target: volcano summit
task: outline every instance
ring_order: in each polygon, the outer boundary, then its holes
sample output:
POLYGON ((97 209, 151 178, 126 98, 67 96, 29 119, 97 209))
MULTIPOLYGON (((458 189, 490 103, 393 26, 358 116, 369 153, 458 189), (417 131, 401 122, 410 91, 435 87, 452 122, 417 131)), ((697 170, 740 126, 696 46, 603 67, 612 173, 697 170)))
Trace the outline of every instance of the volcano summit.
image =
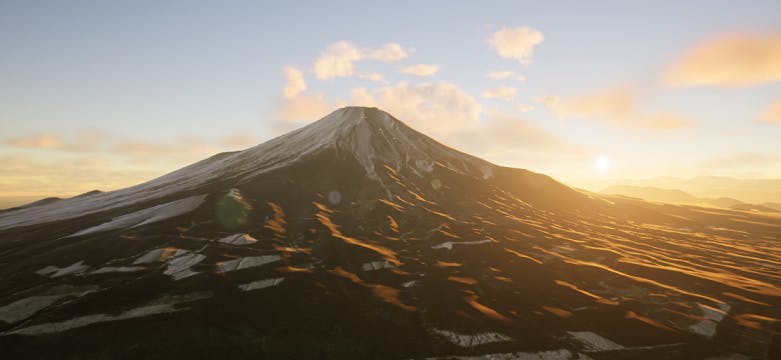
POLYGON ((781 354, 781 218, 747 212, 651 203, 631 198, 593 194, 571 188, 539 173, 499 166, 445 146, 376 108, 346 107, 314 123, 244 151, 219 154, 146 183, 121 190, 40 203, 0 212, 0 347, 8 358, 277 358, 369 359, 443 358, 476 359, 617 359, 780 358, 781 354))

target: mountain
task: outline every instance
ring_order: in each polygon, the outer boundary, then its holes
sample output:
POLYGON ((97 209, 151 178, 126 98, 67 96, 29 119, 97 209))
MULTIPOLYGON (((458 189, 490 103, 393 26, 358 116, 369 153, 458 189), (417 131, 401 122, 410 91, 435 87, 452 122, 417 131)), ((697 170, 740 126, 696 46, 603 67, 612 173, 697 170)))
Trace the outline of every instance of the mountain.
POLYGON ((347 106, 307 126, 243 151, 219 154, 149 182, 118 191, 91 194, 0 213, 0 347, 7 358, 188 358, 337 359, 483 358, 502 359, 621 359, 776 358, 781 355, 781 250, 781 218, 740 211, 651 203, 637 199, 580 192, 539 173, 495 165, 443 145, 378 109, 347 106))
POLYGON ((773 207, 773 203, 753 204, 748 204, 732 198, 723 197, 719 198, 700 198, 683 191, 675 189, 665 189, 654 187, 644 187, 623 185, 621 186, 611 186, 599 191, 604 194, 621 195, 643 199, 648 201, 661 202, 673 204, 683 204, 703 206, 737 210, 768 212, 777 212, 780 210, 773 207))
POLYGON ((700 204, 704 202, 701 199, 683 191, 675 189, 663 189, 655 187, 646 187, 628 186, 625 185, 621 186, 611 186, 604 189, 600 192, 606 194, 621 195, 640 198, 651 201, 679 204, 700 204))
POLYGON ((680 190, 697 197, 710 199, 717 198, 730 198, 739 200, 740 202, 760 204, 764 202, 781 202, 781 179, 745 179, 710 176, 699 176, 690 178, 668 177, 659 177, 643 179, 602 179, 583 182, 579 186, 594 190, 617 186, 651 187, 680 190))

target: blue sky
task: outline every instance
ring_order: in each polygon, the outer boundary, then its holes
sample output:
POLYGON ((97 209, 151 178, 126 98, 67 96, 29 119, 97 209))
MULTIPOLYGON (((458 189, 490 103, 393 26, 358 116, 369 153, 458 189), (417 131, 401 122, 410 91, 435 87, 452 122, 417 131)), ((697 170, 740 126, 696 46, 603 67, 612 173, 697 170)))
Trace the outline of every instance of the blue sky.
MULTIPOLYGON (((437 138, 498 163, 541 171, 575 184, 601 178, 628 177, 720 175, 746 177, 781 177, 781 123, 762 118, 781 98, 781 85, 772 66, 780 67, 775 43, 781 39, 781 2, 775 1, 648 1, 540 2, 494 1, 489 3, 440 1, 348 2, 184 1, 4 1, 0 1, 0 159, 5 171, 0 172, 0 194, 72 195, 93 188, 111 189, 146 180, 219 151, 240 149, 317 118, 324 109, 355 102, 353 91, 363 88, 372 102, 437 138), (666 84, 665 74, 704 44, 726 42, 730 37, 771 50, 757 52, 772 64, 762 80, 739 85, 719 80, 700 86, 666 84), (504 56, 487 40, 503 29, 523 29, 535 30, 545 38, 534 46, 528 65, 504 56), (331 45, 344 40, 362 53, 352 74, 320 80, 312 67, 331 45), (427 116, 463 118, 445 108, 453 101, 466 101, 478 108, 461 122, 416 115, 414 107, 399 102, 412 96, 422 103, 449 101, 427 116), (307 87, 290 99, 284 96, 285 66, 299 70, 307 87), (315 110, 295 116, 285 115, 285 106, 299 96, 319 99, 315 110), (371 59, 370 51, 398 43, 407 56, 391 61, 371 59), (673 115, 680 126, 657 132, 650 123, 657 115, 673 115), (437 72, 429 77, 402 73, 406 67, 420 64, 437 65, 437 72), (483 92, 500 87, 514 88, 512 97, 486 98, 483 92), (631 98, 628 113, 614 114, 615 101, 631 98), (513 70, 513 78, 487 79, 485 74, 513 70), (601 156, 610 159, 608 168, 594 168, 594 159, 601 156), (382 74, 385 83, 360 78, 368 73, 382 74), (553 96, 560 102, 547 106, 538 101, 541 96, 553 96), (448 95, 426 98, 447 88, 448 95), (516 110, 521 105, 535 108, 524 112, 516 110)), ((739 46, 699 56, 716 56, 739 46)), ((744 68, 739 76, 756 76, 744 68)))

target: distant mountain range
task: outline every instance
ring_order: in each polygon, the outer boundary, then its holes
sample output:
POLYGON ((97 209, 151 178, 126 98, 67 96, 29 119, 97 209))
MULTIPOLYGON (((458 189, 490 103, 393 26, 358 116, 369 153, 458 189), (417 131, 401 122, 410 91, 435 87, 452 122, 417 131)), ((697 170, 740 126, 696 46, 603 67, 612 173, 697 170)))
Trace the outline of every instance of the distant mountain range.
POLYGON ((705 206, 716 207, 728 209, 748 211, 775 212, 781 212, 781 203, 768 202, 764 202, 760 204, 754 204, 746 203, 736 199, 727 197, 713 198, 708 198, 698 197, 678 189, 668 189, 649 186, 638 186, 621 185, 617 186, 610 186, 600 192, 604 194, 620 195, 638 198, 650 201, 674 204, 681 204, 705 206))
POLYGON ((663 189, 677 189, 699 198, 715 199, 720 198, 732 198, 744 203, 757 204, 768 203, 781 203, 781 179, 746 179, 710 176, 699 176, 690 178, 668 177, 660 177, 641 179, 624 178, 596 180, 584 182, 580 186, 596 191, 614 186, 653 187, 663 189))

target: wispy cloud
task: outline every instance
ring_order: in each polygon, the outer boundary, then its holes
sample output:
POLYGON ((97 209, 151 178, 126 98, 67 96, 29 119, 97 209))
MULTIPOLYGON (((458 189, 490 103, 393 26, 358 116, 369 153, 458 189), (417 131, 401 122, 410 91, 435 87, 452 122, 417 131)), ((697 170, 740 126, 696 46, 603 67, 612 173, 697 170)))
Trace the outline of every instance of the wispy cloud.
POLYGON ((535 47, 544 41, 544 36, 540 31, 527 27, 516 27, 512 28, 504 28, 492 34, 487 41, 500 57, 517 60, 523 65, 528 65, 531 61, 535 47))
POLYGON ((386 82, 383 74, 376 72, 371 72, 369 73, 362 73, 358 75, 359 80, 360 79, 367 80, 374 82, 379 82, 384 83, 386 82))
POLYGON ((300 70, 292 66, 284 66, 283 69, 283 73, 286 80, 286 84, 283 91, 285 98, 292 98, 296 96, 302 92, 307 89, 307 85, 305 81, 303 72, 300 70))
POLYGON ((244 149, 259 144, 259 139, 254 136, 246 135, 231 135, 223 137, 218 140, 218 144, 223 147, 230 149, 244 149))
POLYGON ((762 112, 761 116, 761 120, 768 123, 781 124, 781 100, 775 102, 769 106, 762 112))
POLYGON ((599 122, 616 127, 625 128, 643 129, 655 131, 671 131, 684 129, 692 126, 697 122, 682 115, 669 112, 656 112, 647 114, 640 111, 636 103, 636 95, 632 90, 621 88, 615 88, 589 94, 565 98, 549 95, 535 98, 535 100, 549 108, 559 119, 576 118, 581 118, 599 122))
POLYGON ((352 91, 351 98, 351 103, 355 105, 376 106, 385 110, 425 132, 438 134, 447 129, 455 129, 467 126, 472 126, 478 123, 478 115, 481 109, 481 104, 472 96, 454 84, 446 82, 411 84, 404 82, 400 82, 392 86, 385 86, 371 90, 364 88, 357 88, 352 91))
POLYGON ((664 75, 664 82, 671 86, 716 86, 729 87, 748 86, 781 81, 781 34, 773 35, 737 35, 721 37, 702 43, 689 51, 672 64, 664 75))
POLYGON ((21 148, 42 149, 61 149, 64 145, 62 139, 58 136, 52 133, 44 133, 26 137, 18 137, 7 139, 6 144, 21 148))
POLYGON ((485 78, 496 80, 510 78, 514 76, 515 72, 510 70, 511 71, 496 71, 485 73, 485 78))
POLYGON ((315 120, 326 115, 333 110, 334 105, 328 102, 322 93, 302 93, 295 97, 283 100, 280 107, 277 115, 280 119, 288 121, 308 121, 315 120))
POLYGON ((356 72, 355 62, 365 59, 370 59, 383 62, 394 62, 406 59, 409 55, 409 51, 396 43, 389 43, 379 48, 359 48, 351 43, 346 41, 339 41, 328 46, 314 62, 313 70, 316 77, 321 80, 325 80, 333 78, 353 76, 356 72))
POLYGON ((364 54, 369 58, 379 61, 386 62, 394 62, 406 59, 409 55, 409 50, 404 48, 398 43, 388 43, 381 47, 376 49, 369 48, 364 50, 364 54))
POLYGON ((35 149, 56 150, 72 152, 88 152, 96 150, 101 144, 108 140, 108 136, 99 131, 93 130, 81 131, 77 136, 65 137, 61 135, 49 132, 20 137, 13 137, 5 140, 5 144, 18 148, 31 149, 35 149))
POLYGON ((498 99, 509 100, 516 96, 517 90, 516 88, 508 86, 501 86, 485 90, 482 95, 484 98, 491 99, 498 99))
POLYGON ((420 64, 404 67, 402 70, 403 73, 418 76, 424 77, 431 76, 437 73, 439 69, 439 65, 427 64, 420 64))

